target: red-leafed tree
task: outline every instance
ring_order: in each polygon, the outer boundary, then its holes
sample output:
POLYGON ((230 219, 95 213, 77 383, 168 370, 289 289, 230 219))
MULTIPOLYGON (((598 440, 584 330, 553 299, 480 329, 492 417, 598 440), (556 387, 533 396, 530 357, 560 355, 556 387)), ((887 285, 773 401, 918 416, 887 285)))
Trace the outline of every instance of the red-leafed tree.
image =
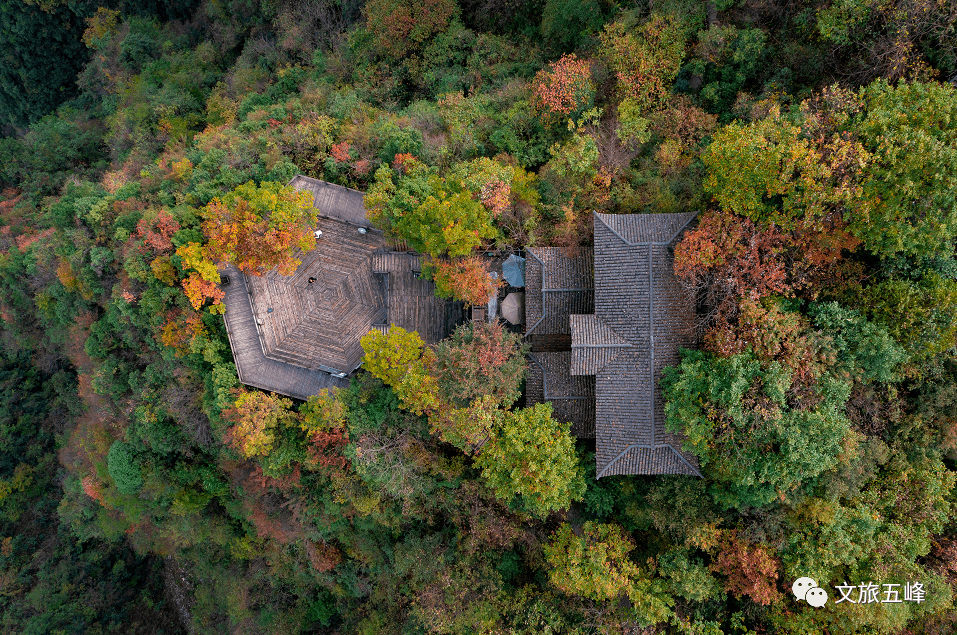
POLYGON ((347 407, 342 401, 336 389, 324 390, 319 394, 312 396, 299 412, 302 418, 300 427, 308 436, 308 441, 306 467, 341 473, 348 467, 348 461, 342 452, 349 440, 347 428, 347 407))
POLYGON ((756 300, 771 294, 787 294, 791 289, 788 280, 787 264, 782 256, 786 245, 785 235, 773 225, 765 226, 724 211, 709 211, 702 215, 697 227, 687 232, 675 249, 674 272, 694 293, 704 293, 707 304, 712 307, 718 317, 729 317, 736 312, 738 298, 747 297, 756 300))
POLYGON ((443 401, 459 406, 466 406, 477 399, 487 397, 503 407, 507 407, 516 401, 520 394, 519 387, 526 371, 525 355, 527 348, 522 342, 521 337, 504 329, 499 323, 470 322, 457 328, 453 334, 436 347, 436 361, 434 371, 443 401))
POLYGON ((571 54, 565 56, 538 72, 534 81, 534 92, 536 105, 544 111, 553 114, 567 116, 582 112, 591 106, 595 95, 595 87, 591 79, 590 63, 571 54))
POLYGON ((714 562, 712 569, 727 576, 725 586, 728 591, 738 596, 746 595, 759 604, 768 605, 779 599, 781 594, 775 586, 781 566, 779 561, 768 547, 762 544, 752 544, 738 537, 736 532, 732 530, 725 533, 714 562))
POLYGON ((135 236, 143 240, 141 250, 145 252, 151 250, 158 255, 165 254, 171 252, 173 245, 171 240, 174 233, 180 229, 179 224, 171 214, 165 210, 160 210, 152 219, 145 216, 137 223, 135 236))
POLYGON ((458 12, 458 6, 455 0, 370 0, 365 7, 368 28, 372 35, 375 46, 383 55, 397 61, 405 58, 410 54, 418 52, 430 37, 445 30, 451 20, 458 12))

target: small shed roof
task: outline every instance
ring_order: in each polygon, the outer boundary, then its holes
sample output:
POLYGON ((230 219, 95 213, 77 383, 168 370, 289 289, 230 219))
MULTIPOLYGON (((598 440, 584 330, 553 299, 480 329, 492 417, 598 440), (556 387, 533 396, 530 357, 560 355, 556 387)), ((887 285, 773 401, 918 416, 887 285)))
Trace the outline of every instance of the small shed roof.
POLYGON ((525 286, 525 259, 514 254, 510 254, 503 264, 503 276, 511 287, 521 288, 525 286))
POLYGON ((527 248, 528 258, 526 262, 526 335, 569 334, 569 315, 580 313, 590 313, 594 311, 594 293, 593 258, 591 253, 582 253, 575 257, 568 257, 561 248, 547 247, 527 248))

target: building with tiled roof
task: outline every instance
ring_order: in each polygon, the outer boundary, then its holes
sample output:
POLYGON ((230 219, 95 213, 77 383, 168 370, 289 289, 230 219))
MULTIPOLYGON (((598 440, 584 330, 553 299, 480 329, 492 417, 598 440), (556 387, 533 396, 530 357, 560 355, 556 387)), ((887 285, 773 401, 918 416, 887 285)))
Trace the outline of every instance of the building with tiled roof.
POLYGON ((571 424, 572 433, 581 438, 595 438, 595 383, 593 377, 573 377, 569 374, 571 334, 569 319, 571 315, 594 312, 594 270, 592 253, 582 253, 572 257, 567 255, 563 249, 551 247, 526 248, 525 302, 526 338, 532 347, 526 385, 526 402, 532 404, 547 401, 552 404, 555 418, 571 424))
POLYGON ((552 401, 557 417, 571 422, 573 427, 587 432, 588 423, 571 418, 585 416, 588 392, 594 395, 594 436, 596 440, 596 473, 598 477, 627 474, 684 474, 701 476, 695 456, 681 449, 682 437, 664 429, 664 402, 659 383, 663 368, 679 363, 678 348, 693 346, 694 302, 681 288, 673 273, 672 247, 695 214, 657 214, 609 215, 596 213, 593 265, 593 311, 570 311, 565 303, 548 302, 548 281, 561 280, 587 288, 589 280, 583 275, 573 280, 562 277, 570 270, 578 270, 557 253, 542 257, 542 250, 535 250, 542 270, 534 280, 529 276, 526 303, 541 308, 540 322, 557 333, 568 332, 570 352, 534 352, 526 397, 529 402, 552 401), (583 397, 572 415, 568 415, 572 392, 583 397), (552 355, 549 363, 541 364, 535 356, 552 355), (547 316, 550 306, 556 310, 547 316))

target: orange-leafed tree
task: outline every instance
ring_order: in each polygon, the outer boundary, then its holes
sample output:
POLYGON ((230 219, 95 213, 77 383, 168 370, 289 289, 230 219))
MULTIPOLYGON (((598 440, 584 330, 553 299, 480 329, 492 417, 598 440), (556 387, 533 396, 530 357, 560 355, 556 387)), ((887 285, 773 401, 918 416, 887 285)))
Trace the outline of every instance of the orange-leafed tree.
POLYGON ((536 105, 544 111, 552 114, 567 116, 580 113, 592 105, 595 94, 595 87, 591 79, 590 63, 571 54, 565 56, 538 72, 534 81, 534 92, 536 105))
POLYGON ((199 243, 193 241, 187 245, 181 246, 175 254, 180 257, 183 269, 188 275, 181 283, 184 291, 194 309, 199 310, 209 298, 214 302, 210 310, 214 313, 223 313, 225 308, 221 301, 225 296, 224 292, 219 287, 220 277, 216 266, 211 260, 208 249, 199 243))
POLYGON ((232 424, 227 434, 227 439, 231 446, 247 458, 267 455, 271 449, 278 429, 295 423, 296 415, 291 409, 292 401, 273 393, 239 390, 233 406, 222 413, 225 419, 232 424))
POLYGON ((143 252, 151 251, 157 254, 167 254, 172 251, 172 237, 175 232, 180 229, 179 224, 171 214, 165 210, 160 210, 155 216, 151 214, 143 216, 137 224, 135 236, 143 240, 141 248, 143 252))
POLYGON ((785 235, 773 225, 766 226, 724 211, 709 211, 701 216, 698 226, 687 233, 675 248, 674 271, 686 286, 696 292, 705 293, 708 305, 714 307, 718 316, 734 315, 739 297, 747 297, 756 300, 771 294, 787 294, 791 291, 786 263, 783 257, 786 241, 785 235))
POLYGON ((203 231, 209 241, 205 251, 214 262, 230 262, 244 272, 261 275, 275 268, 283 275, 291 275, 301 262, 296 256, 297 251, 307 251, 315 246, 314 230, 317 220, 317 210, 313 207, 310 195, 275 182, 264 182, 258 186, 250 181, 222 197, 215 198, 204 209, 203 231))
POLYGON ((475 254, 451 260, 435 260, 427 264, 425 274, 431 276, 435 284, 436 295, 440 297, 449 298, 460 300, 470 305, 485 305, 491 296, 502 283, 499 279, 490 279, 487 263, 475 254))
POLYGON ((515 402, 521 394, 520 387, 527 368, 525 356, 528 350, 520 335, 509 332, 498 323, 471 322, 457 328, 449 338, 439 343, 436 348, 435 374, 439 383, 441 397, 445 401, 461 407, 483 397, 488 397, 497 405, 507 408, 515 402))
POLYGON ((776 587, 776 581, 779 576, 780 563, 770 548, 762 544, 752 544, 738 537, 736 531, 728 530, 722 539, 712 569, 727 576, 725 586, 728 591, 740 597, 746 595, 759 604, 768 605, 779 599, 781 594, 776 587))

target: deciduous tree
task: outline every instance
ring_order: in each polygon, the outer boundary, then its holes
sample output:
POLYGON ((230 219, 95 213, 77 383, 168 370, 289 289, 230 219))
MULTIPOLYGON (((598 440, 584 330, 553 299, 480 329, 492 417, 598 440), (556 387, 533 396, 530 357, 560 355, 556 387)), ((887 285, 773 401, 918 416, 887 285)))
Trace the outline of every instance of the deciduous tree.
POLYGON ((394 325, 385 334, 372 330, 360 340, 365 352, 364 364, 368 371, 393 389, 404 408, 419 414, 430 412, 439 406, 437 384, 431 373, 434 355, 430 349, 424 347, 424 343, 418 333, 407 331, 394 325))
POLYGON ((885 257, 898 253, 917 256, 951 252, 957 232, 957 89, 946 83, 903 83, 892 87, 882 80, 860 90, 864 110, 850 126, 872 157, 861 175, 861 194, 849 208, 848 221, 851 231, 863 241, 868 250, 885 257))
POLYGON ((547 113, 564 117, 575 116, 591 107, 595 94, 595 88, 591 78, 590 62, 579 58, 572 53, 550 64, 536 74, 534 82, 534 93, 537 106, 547 113))
POLYGON ((507 331, 500 323, 473 322, 458 327, 449 338, 439 343, 435 350, 436 354, 435 374, 439 384, 442 399, 458 406, 464 406, 481 397, 489 397, 501 407, 507 408, 520 397, 520 387, 527 368, 525 357, 528 347, 523 344, 520 336, 507 331))
POLYGON ((698 455, 702 468, 722 489, 714 492, 714 497, 728 507, 759 506, 800 494, 823 472, 835 466, 850 425, 843 409, 850 393, 850 384, 825 375, 814 385, 816 396, 793 404, 789 398, 793 377, 776 361, 761 363, 751 351, 722 358, 702 351, 685 351, 680 367, 666 369, 663 381, 668 429, 675 431, 683 430, 687 437, 686 448, 698 455))
POLYGON ((476 463, 482 470, 483 475, 498 497, 506 502, 520 497, 519 506, 529 515, 543 517, 553 511, 566 508, 575 500, 580 500, 584 492, 584 481, 568 423, 558 423, 553 417, 550 404, 537 404, 533 407, 504 413, 501 427, 494 431, 491 438, 476 459, 476 463))
POLYGON ((640 622, 645 626, 667 620, 671 614, 670 606, 673 602, 660 585, 650 580, 629 557, 636 544, 618 524, 586 522, 578 532, 566 523, 561 525, 544 548, 545 557, 550 568, 549 577, 552 583, 565 593, 598 601, 615 601, 625 597, 630 599, 640 622))
POLYGON ((431 278, 435 284, 435 292, 437 296, 462 301, 469 305, 485 305, 502 283, 501 279, 490 278, 487 262, 478 256, 471 255, 451 260, 432 259, 423 268, 423 275, 431 278))
POLYGON ((290 410, 292 403, 289 399, 267 392, 240 390, 233 407, 223 412, 223 417, 233 425, 226 434, 230 444, 245 457, 265 456, 271 452, 278 428, 294 424, 296 415, 290 410))
POLYGON ((447 254, 454 257, 467 255, 484 241, 498 236, 488 209, 475 199, 461 181, 453 175, 442 179, 425 165, 410 155, 396 155, 395 169, 384 166, 376 172, 376 182, 366 195, 365 202, 372 221, 407 242, 416 250, 438 257, 447 254))
POLYGON ((421 51, 424 44, 430 37, 445 30, 451 19, 459 13, 458 4, 453 0, 372 0, 365 5, 368 28, 372 34, 376 48, 386 57, 398 61, 421 51))
POLYGON ((615 74, 621 98, 631 98, 644 113, 656 109, 663 103, 678 72, 684 53, 684 37, 682 27, 672 18, 655 13, 647 22, 635 29, 621 21, 608 24, 600 36, 600 54, 604 57, 615 74))
POLYGON ((279 183, 266 181, 258 186, 251 182, 239 186, 225 196, 215 198, 203 209, 203 230, 209 241, 206 248, 209 258, 216 262, 230 262, 244 272, 261 275, 275 268, 280 274, 291 275, 301 262, 297 257, 297 250, 306 251, 314 247, 315 241, 313 233, 317 220, 317 213, 307 192, 298 191, 279 183))

